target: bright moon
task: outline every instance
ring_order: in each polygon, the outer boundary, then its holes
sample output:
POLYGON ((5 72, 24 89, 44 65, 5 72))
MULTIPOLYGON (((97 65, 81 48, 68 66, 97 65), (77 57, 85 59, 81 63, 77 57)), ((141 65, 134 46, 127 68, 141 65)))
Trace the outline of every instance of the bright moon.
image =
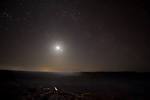
POLYGON ((64 51, 63 50, 63 49, 60 45, 56 45, 55 47, 55 51, 60 52, 64 51))
POLYGON ((60 50, 60 46, 56 46, 55 48, 56 50, 60 50))

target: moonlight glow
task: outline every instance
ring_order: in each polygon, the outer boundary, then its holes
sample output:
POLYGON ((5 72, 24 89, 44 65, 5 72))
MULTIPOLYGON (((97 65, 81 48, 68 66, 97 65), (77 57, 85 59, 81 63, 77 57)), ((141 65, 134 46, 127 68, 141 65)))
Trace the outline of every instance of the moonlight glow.
POLYGON ((59 51, 60 50, 60 46, 56 46, 56 50, 59 51))
POLYGON ((55 49, 56 53, 57 51, 58 53, 63 51, 63 49, 60 45, 56 45, 54 49, 55 49))

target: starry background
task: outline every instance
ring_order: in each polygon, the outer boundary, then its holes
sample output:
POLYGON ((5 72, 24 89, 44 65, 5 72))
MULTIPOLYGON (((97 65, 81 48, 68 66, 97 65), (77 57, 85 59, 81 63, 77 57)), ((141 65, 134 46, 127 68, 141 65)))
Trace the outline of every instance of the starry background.
POLYGON ((149 19, 150 15, 149 11, 150 9, 148 4, 142 0, 76 0, 1 0, 0 3, 0 69, 33 70, 64 71, 66 70, 70 71, 74 70, 79 71, 142 71, 150 71, 150 42, 149 27, 150 21, 149 19), (64 53, 58 56, 53 52, 51 52, 51 46, 56 42, 61 42, 64 46, 64 53))

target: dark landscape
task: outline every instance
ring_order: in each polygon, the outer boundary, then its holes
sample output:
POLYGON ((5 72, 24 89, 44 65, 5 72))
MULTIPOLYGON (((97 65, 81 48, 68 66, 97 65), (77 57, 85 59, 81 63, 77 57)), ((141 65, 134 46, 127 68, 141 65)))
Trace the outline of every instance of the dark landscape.
POLYGON ((15 71, 1 70, 0 73, 0 98, 5 98, 2 100, 143 100, 149 97, 150 83, 150 79, 149 77, 150 73, 134 72, 93 72, 73 73, 69 74, 61 73, 39 72, 35 72, 15 71), (58 90, 54 89, 57 88, 58 90))

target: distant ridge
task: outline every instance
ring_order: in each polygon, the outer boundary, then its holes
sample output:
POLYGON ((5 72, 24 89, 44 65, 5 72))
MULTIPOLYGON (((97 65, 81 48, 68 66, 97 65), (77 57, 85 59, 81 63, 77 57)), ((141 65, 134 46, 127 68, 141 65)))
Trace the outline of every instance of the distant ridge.
POLYGON ((59 78, 57 77, 82 77, 97 78, 107 78, 105 77, 114 79, 116 78, 119 79, 123 78, 126 79, 142 78, 145 79, 149 79, 150 73, 150 72, 132 72, 134 71, 130 72, 132 71, 128 72, 127 71, 115 72, 74 72, 74 74, 67 74, 55 72, 42 72, 26 71, 16 71, 12 70, 14 71, 10 70, 0 70, 0 78, 3 79, 9 79, 22 78, 20 77, 27 78, 39 78, 37 77, 42 78, 55 77, 59 78))

